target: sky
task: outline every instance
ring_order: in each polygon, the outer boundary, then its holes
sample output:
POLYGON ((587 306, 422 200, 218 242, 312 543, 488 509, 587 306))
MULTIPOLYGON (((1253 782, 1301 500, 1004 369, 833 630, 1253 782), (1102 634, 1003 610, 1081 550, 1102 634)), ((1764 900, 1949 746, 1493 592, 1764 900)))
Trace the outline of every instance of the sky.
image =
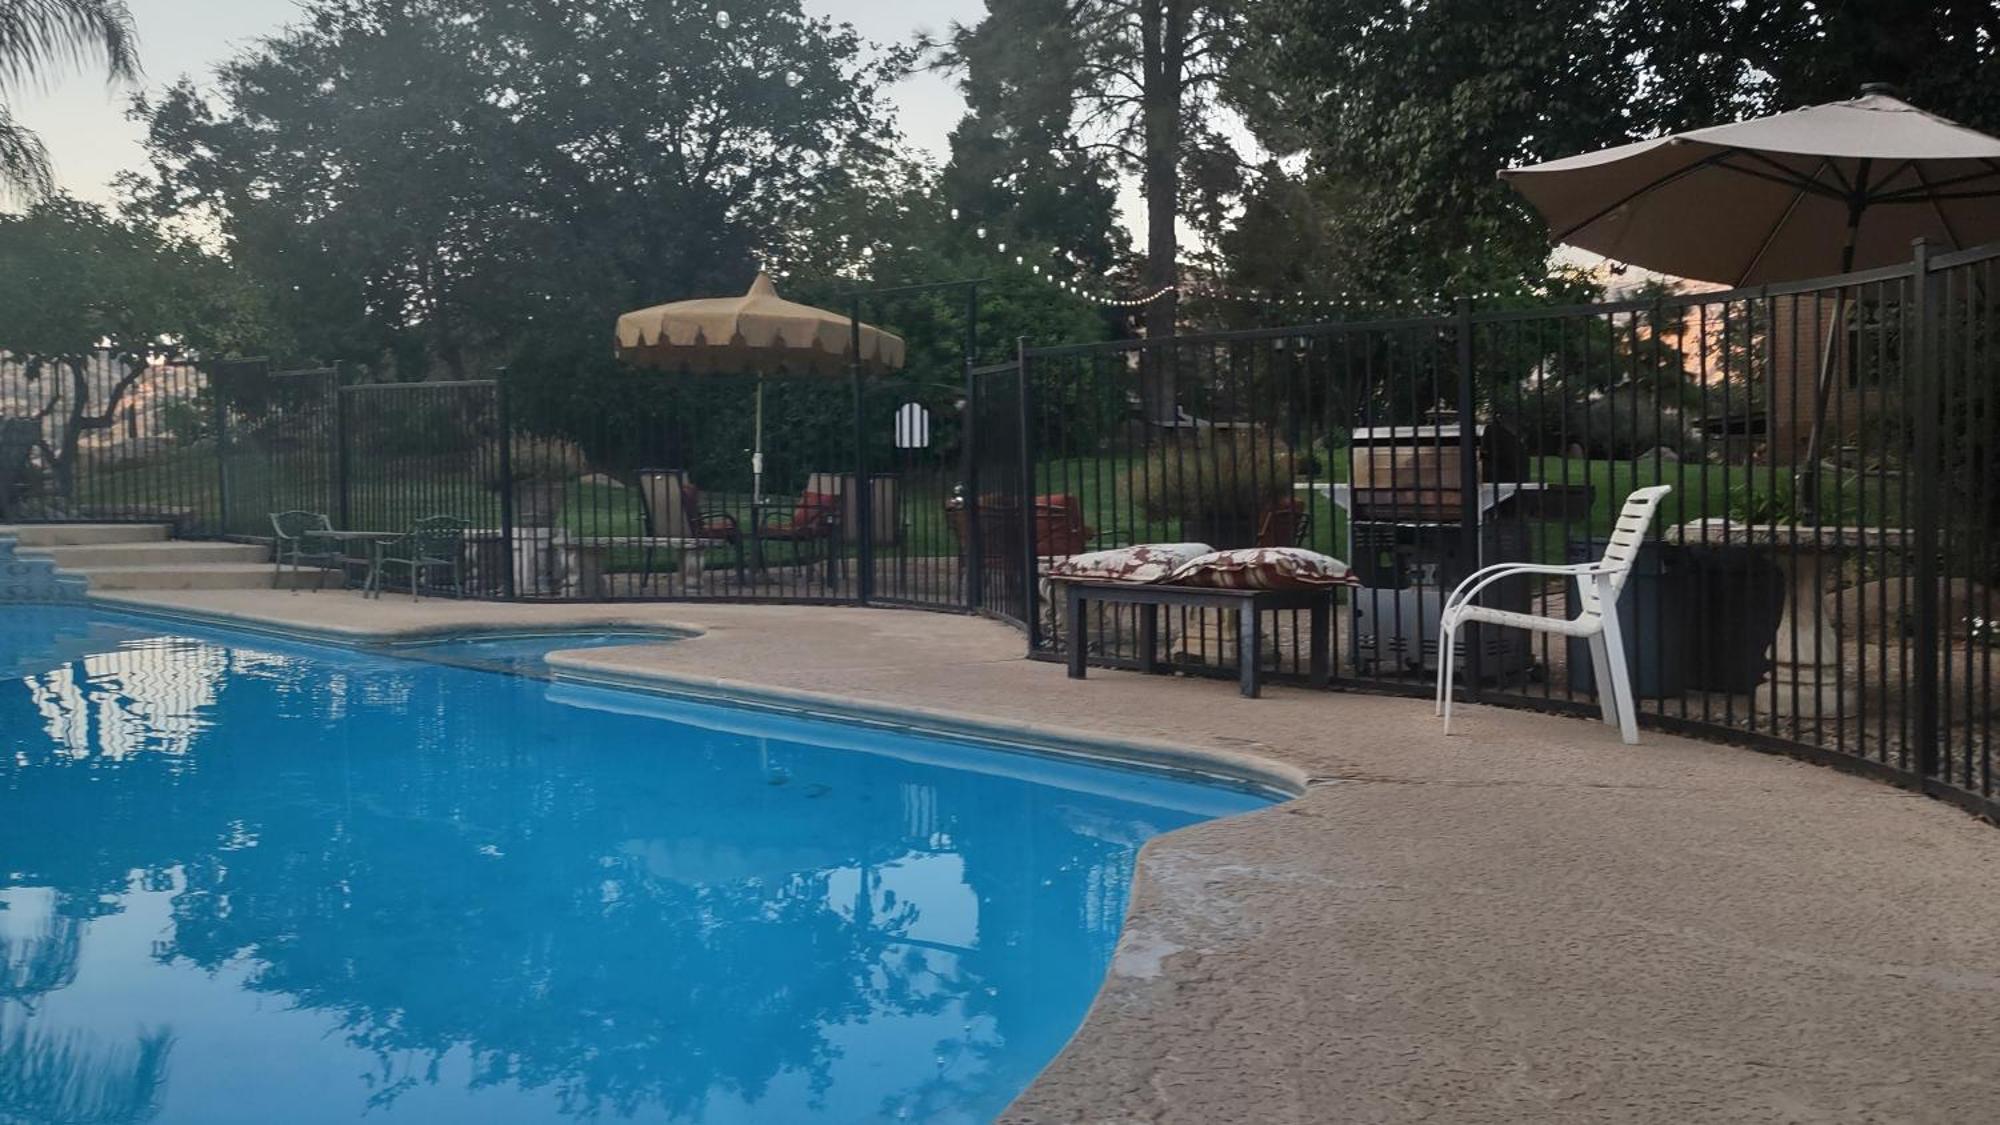
MULTIPOLYGON (((51 153, 60 186, 79 197, 106 202, 113 196, 109 184, 117 172, 141 164, 140 128, 122 117, 131 90, 107 88, 100 74, 71 73, 43 89, 16 92, 9 101, 18 118, 41 136, 51 153)), ((296 17, 294 0, 129 0, 138 30, 146 87, 164 86, 187 74, 206 80, 213 65, 296 17)), ((953 21, 971 23, 984 12, 983 0, 803 0, 808 12, 853 24, 864 37, 881 42, 903 41, 922 29, 942 34, 953 21)), ((948 134, 963 113, 964 101, 948 78, 922 73, 903 82, 894 92, 902 128, 912 144, 942 159, 948 134)))

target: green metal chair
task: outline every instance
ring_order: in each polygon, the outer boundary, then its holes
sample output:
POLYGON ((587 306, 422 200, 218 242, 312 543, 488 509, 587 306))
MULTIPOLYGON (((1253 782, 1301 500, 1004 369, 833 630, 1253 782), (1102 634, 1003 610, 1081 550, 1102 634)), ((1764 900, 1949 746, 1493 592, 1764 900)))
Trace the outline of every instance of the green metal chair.
POLYGON ((455 516, 430 516, 415 521, 404 535, 379 544, 367 586, 378 599, 391 568, 401 568, 408 572, 413 600, 418 600, 427 573, 448 569, 451 575, 451 587, 456 597, 463 598, 466 593, 464 547, 464 532, 471 522, 455 516))
POLYGON ((284 568, 289 564, 295 577, 300 570, 309 566, 319 571, 315 590, 323 589, 328 571, 338 569, 343 573, 348 562, 340 543, 325 536, 334 530, 326 514, 304 510, 292 510, 271 514, 270 518, 274 531, 274 565, 272 588, 279 588, 284 568))

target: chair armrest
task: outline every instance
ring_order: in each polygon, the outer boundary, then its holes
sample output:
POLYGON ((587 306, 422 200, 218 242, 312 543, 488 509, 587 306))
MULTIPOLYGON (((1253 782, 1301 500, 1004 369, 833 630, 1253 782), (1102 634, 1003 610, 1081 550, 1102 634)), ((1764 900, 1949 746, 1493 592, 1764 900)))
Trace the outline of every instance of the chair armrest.
POLYGON ((1474 572, 1461 582, 1446 599, 1442 608, 1447 611, 1468 601, 1493 583, 1509 577, 1532 574, 1578 577, 1609 572, 1601 563, 1567 564, 1502 563, 1490 565, 1474 572))

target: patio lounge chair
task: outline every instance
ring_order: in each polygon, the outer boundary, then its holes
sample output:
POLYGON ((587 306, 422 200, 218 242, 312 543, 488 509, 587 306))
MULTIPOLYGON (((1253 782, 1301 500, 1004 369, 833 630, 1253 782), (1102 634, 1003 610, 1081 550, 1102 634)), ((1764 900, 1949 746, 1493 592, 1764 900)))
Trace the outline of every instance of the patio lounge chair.
POLYGON ((457 597, 463 598, 466 592, 464 534, 471 521, 451 516, 430 516, 418 520, 401 536, 381 544, 367 585, 379 599, 387 573, 393 568, 401 568, 409 574, 413 602, 418 599, 426 573, 449 569, 451 576, 451 587, 457 597))
POLYGON ((1276 502, 1264 511, 1260 517, 1255 545, 1259 547, 1288 547, 1304 545, 1310 534, 1311 520, 1309 508, 1297 498, 1287 497, 1276 502))
POLYGON ((339 542, 326 536, 334 530, 326 514, 304 510, 292 510, 271 514, 270 518, 274 533, 273 570, 272 587, 277 588, 280 584, 284 568, 289 564, 295 579, 302 568, 310 567, 320 571, 314 590, 323 589, 327 573, 335 568, 343 571, 348 561, 339 542))
POLYGON ((763 550, 766 543, 783 542, 793 543, 803 559, 809 561, 823 551, 826 558, 829 582, 834 581, 839 549, 841 497, 833 494, 808 492, 800 496, 787 519, 780 505, 767 503, 759 515, 765 521, 756 528, 753 538, 756 554, 755 565, 761 572, 765 567, 763 550))
MULTIPOLYGON (((646 538, 677 538, 717 540, 726 544, 735 552, 735 565, 740 582, 745 565, 742 530, 735 515, 723 509, 702 510, 701 490, 679 470, 641 469, 638 474, 646 538), (678 483, 679 508, 676 512, 670 501, 674 494, 668 490, 678 483)), ((645 547, 644 580, 649 583, 653 580, 653 545, 645 547)))
MULTIPOLYGON (((1083 553, 1096 531, 1084 523, 1081 506, 1075 498, 1067 494, 1043 494, 1033 498, 1035 548, 1039 558, 1053 558, 1083 553)), ((979 499, 979 510, 982 552, 988 559, 1005 557, 1018 550, 1019 509, 1015 500, 998 493, 984 493, 979 499)), ((961 546, 969 541, 965 500, 961 497, 953 497, 945 501, 944 507, 949 527, 961 546)))
POLYGON ((1034 513, 1037 556, 1045 558, 1062 557, 1083 553, 1096 531, 1085 524, 1081 505, 1074 496, 1067 494, 1045 494, 1034 497, 1034 513))
POLYGON ((1637 744, 1635 703, 1616 606, 1655 512, 1672 486, 1658 485, 1631 492, 1617 518, 1603 557, 1598 562, 1569 565, 1503 563, 1483 568, 1467 577, 1447 598, 1441 614, 1436 712, 1443 717, 1449 735, 1456 631, 1470 621, 1588 639, 1603 721, 1618 726, 1624 743, 1637 744), (1481 606, 1473 600, 1484 588, 1500 580, 1521 575, 1558 575, 1574 579, 1578 590, 1576 618, 1559 619, 1481 606))

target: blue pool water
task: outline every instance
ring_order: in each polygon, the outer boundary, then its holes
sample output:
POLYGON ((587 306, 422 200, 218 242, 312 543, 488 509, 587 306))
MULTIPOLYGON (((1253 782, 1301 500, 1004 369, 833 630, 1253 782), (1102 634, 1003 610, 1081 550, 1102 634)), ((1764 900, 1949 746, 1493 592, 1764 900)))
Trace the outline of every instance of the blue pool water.
POLYGON ((1117 937, 1135 852, 1151 834, 1266 803, 1231 789, 961 744, 72 609, 0 606, 0 1122, 532 1122, 580 1119, 725 1122, 978 1121, 994 1116, 1062 1046, 1088 1007, 1117 937))
POLYGON ((628 630, 587 632, 501 632, 451 636, 383 645, 379 650, 386 654, 519 675, 547 677, 546 657, 551 651, 593 648, 622 645, 667 643, 680 638, 676 635, 628 630))

